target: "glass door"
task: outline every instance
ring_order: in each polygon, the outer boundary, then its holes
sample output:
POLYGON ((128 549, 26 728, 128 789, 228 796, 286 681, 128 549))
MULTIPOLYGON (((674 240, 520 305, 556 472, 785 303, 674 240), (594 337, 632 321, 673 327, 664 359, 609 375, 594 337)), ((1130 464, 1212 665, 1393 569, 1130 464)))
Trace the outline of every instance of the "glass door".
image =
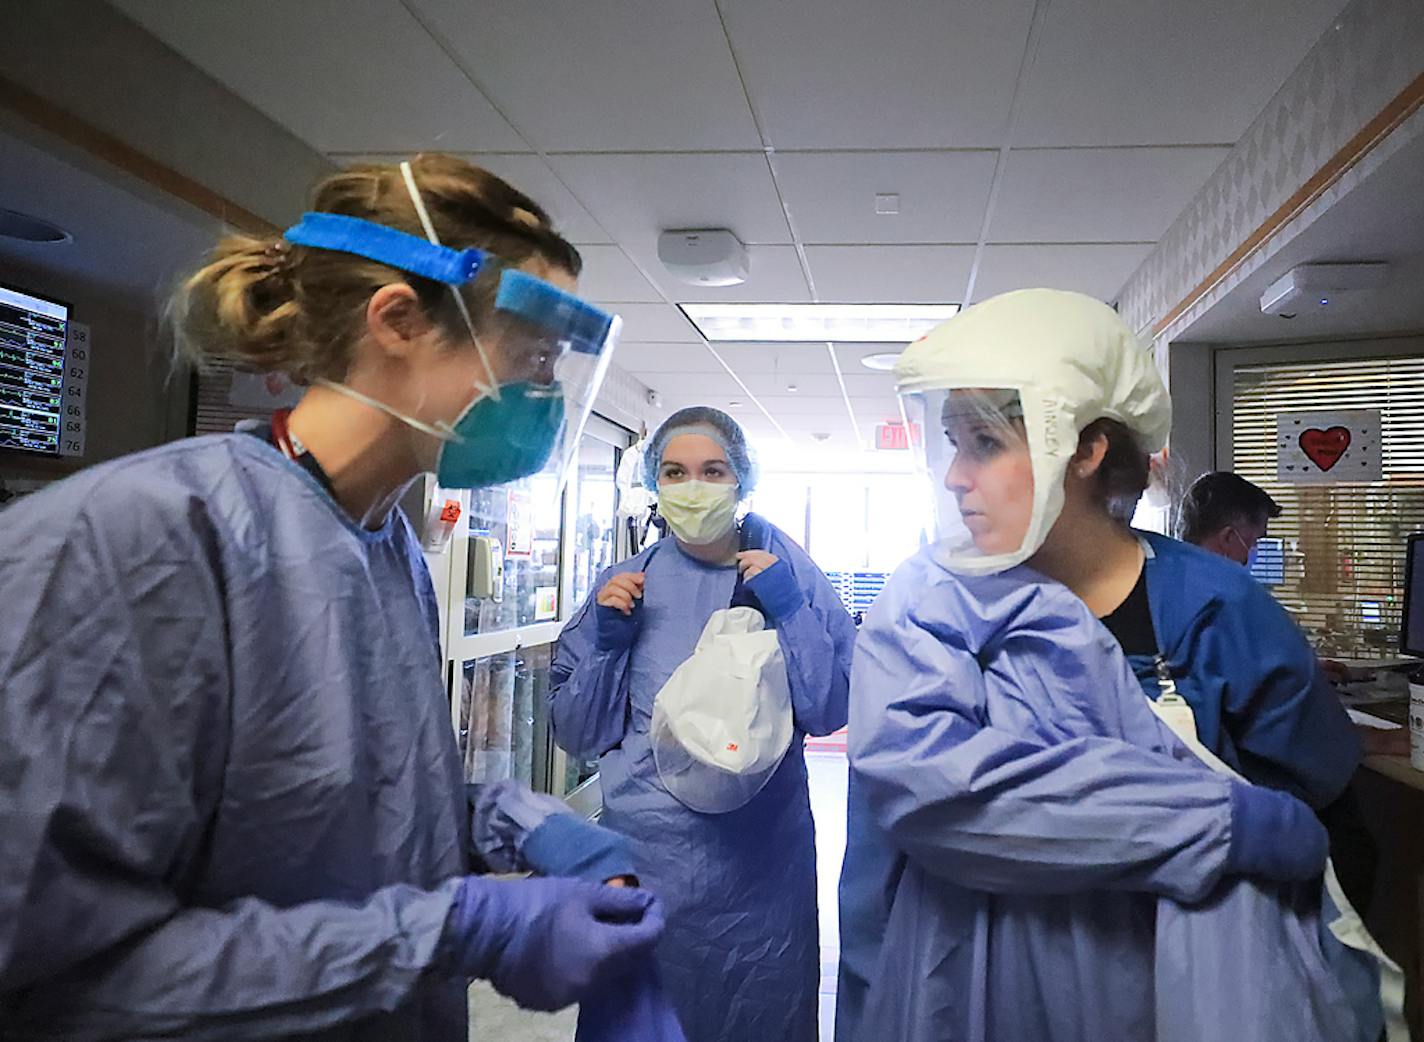
MULTIPOLYGON (((630 433, 612 424, 590 422, 580 445, 576 475, 570 486, 572 523, 569 586, 569 616, 594 593, 598 576, 618 559, 617 524, 618 493, 616 475, 622 452, 632 442, 630 433)), ((548 752, 550 767, 550 791, 565 798, 591 800, 596 796, 596 787, 590 784, 597 774, 597 761, 579 761, 568 756, 554 746, 551 732, 548 736, 548 752)))
POLYGON ((457 502, 461 514, 448 545, 426 552, 440 606, 443 652, 452 713, 466 779, 479 783, 514 778, 535 788, 587 804, 596 764, 572 762, 554 746, 545 706, 554 646, 559 632, 590 592, 598 574, 614 562, 617 500, 615 473, 620 453, 633 439, 627 430, 593 416, 584 435, 568 487, 560 494, 552 470, 499 487, 468 492, 447 492, 426 481, 423 509, 431 515, 431 503, 457 502))

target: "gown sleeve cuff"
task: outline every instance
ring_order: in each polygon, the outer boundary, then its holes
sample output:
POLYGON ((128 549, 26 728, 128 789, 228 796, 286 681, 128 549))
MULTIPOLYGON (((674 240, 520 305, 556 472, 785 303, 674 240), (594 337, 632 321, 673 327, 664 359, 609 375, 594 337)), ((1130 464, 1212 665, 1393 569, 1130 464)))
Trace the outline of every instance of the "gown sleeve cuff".
POLYGON ((806 602, 804 593, 798 585, 790 566, 783 560, 778 560, 775 564, 746 581, 746 586, 756 597, 773 623, 783 621, 796 613, 806 602))
POLYGON ((640 618, 637 606, 631 615, 625 615, 621 610, 603 605, 596 605, 596 646, 599 651, 622 651, 631 647, 639 631, 640 618))
POLYGON ((574 877, 600 883, 622 876, 636 876, 636 870, 625 839, 620 835, 570 813, 562 813, 549 817, 526 837, 521 851, 523 859, 534 871, 546 876, 574 877))

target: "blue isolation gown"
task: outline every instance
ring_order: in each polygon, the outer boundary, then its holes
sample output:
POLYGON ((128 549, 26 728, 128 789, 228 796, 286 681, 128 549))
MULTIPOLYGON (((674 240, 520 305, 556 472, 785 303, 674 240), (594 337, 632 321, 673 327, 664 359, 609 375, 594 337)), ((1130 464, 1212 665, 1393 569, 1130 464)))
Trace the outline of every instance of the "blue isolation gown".
POLYGON ((0 512, 0 981, 0 1038, 139 1039, 462 1040, 467 1037, 465 980, 440 969, 439 946, 459 877, 477 867, 521 868, 520 845, 557 803, 504 783, 465 792, 439 668, 436 604, 418 542, 398 510, 375 532, 356 527, 310 475, 255 436, 237 434, 186 440, 90 469, 0 512), (480 854, 470 848, 472 811, 480 854))
POLYGON ((1322 948, 1318 889, 1277 889, 1223 876, 1232 826, 1229 783, 1188 753, 1152 712, 1114 640, 1071 592, 1022 568, 995 576, 962 579, 947 572, 927 548, 895 573, 860 632, 852 681, 850 815, 841 893, 842 960, 836 1042, 1096 1042, 1100 1040, 1367 1039, 1322 948))
POLYGON ((617 573, 647 570, 641 628, 630 651, 598 651, 592 598, 578 612, 560 637, 549 698, 556 741, 575 756, 600 759, 604 812, 601 823, 630 837, 641 883, 664 900, 669 926, 657 954, 662 977, 690 1042, 815 1042, 819 964, 814 835, 803 750, 804 734, 825 735, 844 727, 854 626, 829 582, 803 551, 775 529, 769 550, 789 565, 806 603, 775 625, 787 663, 796 729, 788 754, 765 788, 743 808, 720 816, 694 813, 669 794, 659 780, 648 737, 654 698, 675 669, 690 656, 710 614, 729 605, 736 583, 737 569, 700 564, 667 538, 599 576, 596 591, 617 573))

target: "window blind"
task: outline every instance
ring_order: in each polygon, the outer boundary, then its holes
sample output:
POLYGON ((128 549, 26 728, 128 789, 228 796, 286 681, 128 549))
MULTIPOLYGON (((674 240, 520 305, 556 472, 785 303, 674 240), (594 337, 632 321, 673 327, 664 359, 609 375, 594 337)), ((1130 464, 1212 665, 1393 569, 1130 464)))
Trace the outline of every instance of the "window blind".
POLYGON ((1270 536, 1284 540, 1284 575, 1271 590, 1327 655, 1373 657, 1396 647, 1403 591, 1405 538, 1424 529, 1424 357, 1395 357, 1332 362, 1243 364, 1233 367, 1232 460, 1237 473, 1264 488, 1283 508, 1283 516, 1270 524, 1270 536), (1381 413, 1383 481, 1370 484, 1311 486, 1288 484, 1277 480, 1277 419, 1281 414, 1370 408, 1381 413))

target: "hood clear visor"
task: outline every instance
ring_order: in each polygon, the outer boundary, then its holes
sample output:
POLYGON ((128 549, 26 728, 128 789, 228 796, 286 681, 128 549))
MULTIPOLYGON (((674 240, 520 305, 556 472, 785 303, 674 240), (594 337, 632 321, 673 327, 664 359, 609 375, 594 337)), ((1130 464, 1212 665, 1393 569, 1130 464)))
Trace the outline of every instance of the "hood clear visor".
POLYGON ((918 466, 931 491, 935 511, 926 533, 950 568, 974 572, 997 571, 1021 562, 1037 549, 1039 502, 1034 446, 1037 436, 1037 417, 1027 416, 1023 394, 1016 388, 947 388, 901 393, 901 402, 918 466))

